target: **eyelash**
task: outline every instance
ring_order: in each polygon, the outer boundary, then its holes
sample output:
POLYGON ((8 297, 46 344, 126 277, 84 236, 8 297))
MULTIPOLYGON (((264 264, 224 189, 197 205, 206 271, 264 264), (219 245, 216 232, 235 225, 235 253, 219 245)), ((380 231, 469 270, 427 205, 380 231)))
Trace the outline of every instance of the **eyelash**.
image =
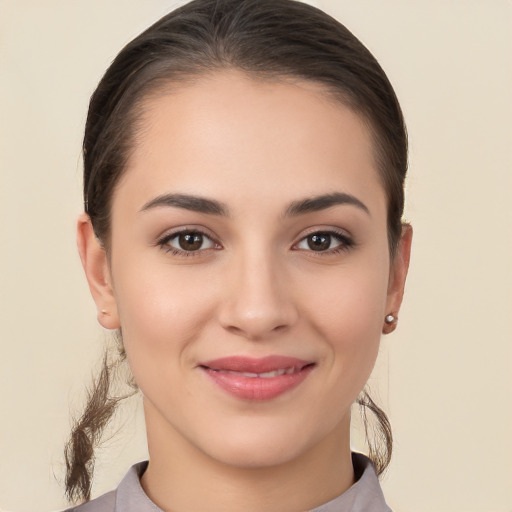
MULTIPOLYGON (((169 254, 176 256, 192 257, 201 255, 205 251, 218 250, 222 247, 210 235, 199 229, 185 228, 168 234, 167 234, 158 239, 156 245, 169 254), (191 251, 181 250, 168 245, 170 241, 183 234, 199 235, 211 241, 213 247, 191 251)), ((296 243, 292 247, 293 250, 302 251, 310 253, 316 257, 330 256, 342 253, 347 251, 355 246, 355 242, 344 233, 332 229, 327 230, 319 230, 313 231, 305 235, 296 243), (340 243, 337 247, 323 251, 318 251, 302 249, 293 249, 312 235, 320 235, 332 237, 340 243)))
POLYGON ((158 239, 156 245, 158 246, 167 253, 176 256, 180 256, 189 257, 200 256, 204 251, 217 250, 221 247, 212 237, 200 229, 192 228, 183 228, 183 229, 167 234, 158 239), (200 250, 192 251, 181 250, 168 245, 170 241, 178 237, 183 234, 200 235, 206 239, 210 240, 213 245, 214 246, 209 248, 200 250))
POLYGON ((355 241, 343 232, 330 228, 332 229, 320 230, 314 230, 302 237, 294 246, 295 247, 308 238, 314 235, 319 235, 328 236, 333 238, 340 243, 337 247, 323 251, 319 251, 300 249, 294 249, 297 250, 303 250, 316 257, 323 257, 336 255, 349 250, 355 246, 355 241))

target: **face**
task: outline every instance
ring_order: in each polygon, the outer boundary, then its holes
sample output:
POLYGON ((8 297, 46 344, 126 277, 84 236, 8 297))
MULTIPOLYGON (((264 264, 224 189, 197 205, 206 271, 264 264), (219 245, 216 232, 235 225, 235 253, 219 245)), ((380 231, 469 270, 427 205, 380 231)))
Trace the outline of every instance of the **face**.
POLYGON ((373 368, 386 314, 398 311, 403 284, 403 263, 390 263, 386 227, 386 197, 376 169, 369 132, 357 114, 333 99, 318 85, 306 82, 257 81, 237 72, 222 72, 149 99, 145 106, 141 129, 127 168, 113 195, 110 253, 101 290, 94 293, 99 310, 108 309, 101 322, 108 328, 121 328, 130 367, 144 397, 149 447, 166 442, 231 465, 255 467, 282 464, 318 449, 348 444, 350 408, 373 368))

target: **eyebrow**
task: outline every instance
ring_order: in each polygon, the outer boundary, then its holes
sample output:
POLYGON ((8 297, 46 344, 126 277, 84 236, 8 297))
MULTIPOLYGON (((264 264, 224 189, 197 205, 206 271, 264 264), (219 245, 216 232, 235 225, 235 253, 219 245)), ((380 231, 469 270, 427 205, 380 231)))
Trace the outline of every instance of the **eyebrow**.
POLYGON ((367 206, 361 201, 353 195, 345 193, 336 192, 333 193, 316 196, 292 202, 285 212, 285 216, 296 216, 308 213, 320 211, 337 205, 351 205, 360 209, 369 215, 371 214, 367 206))
POLYGON ((158 207, 176 207, 201 213, 213 215, 228 216, 228 209, 225 204, 215 200, 186 194, 164 194, 155 198, 144 205, 140 211, 143 212, 158 207))
MULTIPOLYGON (((172 193, 158 196, 147 203, 139 210, 142 212, 159 207, 175 207, 206 214, 222 216, 229 216, 229 210, 227 205, 216 200, 187 194, 173 194, 172 193)), ((369 210, 365 204, 353 195, 345 193, 335 192, 336 193, 325 194, 294 201, 289 205, 284 214, 285 217, 292 217, 323 210, 338 205, 351 205, 360 209, 369 215, 369 210)))

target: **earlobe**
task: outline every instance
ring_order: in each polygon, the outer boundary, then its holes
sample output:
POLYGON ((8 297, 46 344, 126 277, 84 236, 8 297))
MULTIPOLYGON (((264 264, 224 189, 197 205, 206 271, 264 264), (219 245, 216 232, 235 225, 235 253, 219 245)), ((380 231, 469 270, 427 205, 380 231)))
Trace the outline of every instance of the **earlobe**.
POLYGON ((403 223, 401 236, 394 258, 391 264, 386 307, 386 316, 382 330, 383 334, 388 334, 392 332, 396 329, 398 317, 398 313, 402 302, 409 265, 413 230, 411 225, 403 223), (390 317, 394 317, 391 322, 390 317))
POLYGON ((105 329, 118 329, 120 325, 118 314, 117 307, 112 285, 109 266, 106 251, 96 236, 93 229, 90 218, 86 213, 80 215, 77 224, 77 244, 79 253, 89 286, 92 295, 98 311, 98 321, 105 329))

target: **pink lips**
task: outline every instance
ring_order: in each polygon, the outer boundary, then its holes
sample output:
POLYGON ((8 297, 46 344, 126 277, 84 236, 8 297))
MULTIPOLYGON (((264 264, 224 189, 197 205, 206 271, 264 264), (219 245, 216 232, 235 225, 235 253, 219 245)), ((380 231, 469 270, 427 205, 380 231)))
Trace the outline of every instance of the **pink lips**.
POLYGON ((242 399, 257 401, 270 400, 296 387, 307 377, 314 366, 313 362, 285 356, 269 356, 262 358, 253 358, 238 356, 233 356, 204 362, 199 365, 214 382, 230 394, 242 399))

